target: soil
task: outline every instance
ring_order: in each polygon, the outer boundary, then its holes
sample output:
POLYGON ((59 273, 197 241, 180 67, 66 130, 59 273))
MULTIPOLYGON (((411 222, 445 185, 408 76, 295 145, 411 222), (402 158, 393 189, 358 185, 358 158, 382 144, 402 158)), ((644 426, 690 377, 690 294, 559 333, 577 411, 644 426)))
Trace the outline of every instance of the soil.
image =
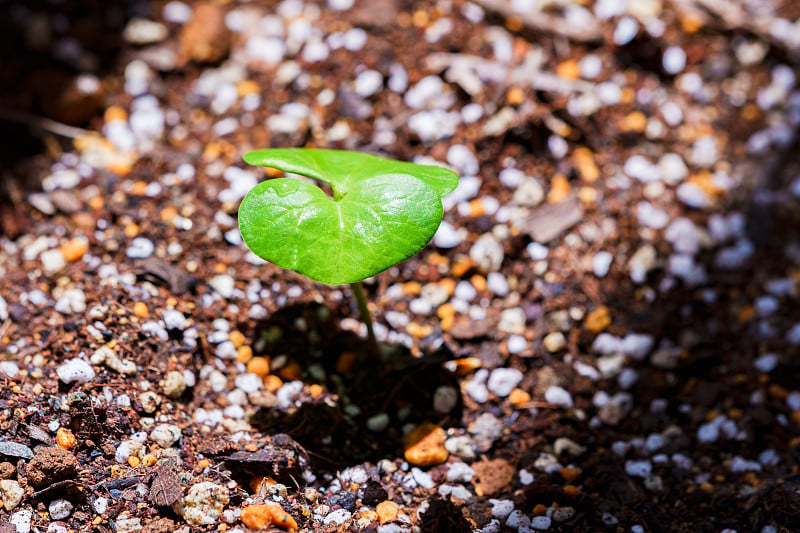
POLYGON ((4 2, 0 38, 7 52, 0 85, 0 532, 248 531, 241 509, 268 502, 270 530, 418 532, 513 531, 800 532, 800 288, 800 192, 797 6, 792 2, 558 2, 347 0, 232 1, 221 2, 4 2), (364 282, 381 348, 374 354, 348 287, 329 287, 256 259, 240 240, 236 209, 247 187, 278 173, 244 165, 243 152, 271 146, 353 149, 400 159, 447 165, 462 174, 461 186, 445 203, 444 226, 420 254, 364 282))

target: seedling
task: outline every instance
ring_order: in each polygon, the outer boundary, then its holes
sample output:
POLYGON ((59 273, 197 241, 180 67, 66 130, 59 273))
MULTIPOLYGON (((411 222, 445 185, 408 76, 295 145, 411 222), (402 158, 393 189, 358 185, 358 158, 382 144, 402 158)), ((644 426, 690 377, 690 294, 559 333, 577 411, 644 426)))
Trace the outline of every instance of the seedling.
POLYGON ((238 214, 240 230, 247 246, 259 257, 328 285, 350 284, 371 342, 375 343, 374 332, 361 281, 377 274, 413 256, 428 243, 441 223, 443 212, 441 198, 456 188, 459 175, 445 168, 398 161, 362 153, 339 150, 287 148, 256 150, 246 153, 243 158, 248 164, 275 168, 324 182, 331 190, 330 196, 316 184, 290 177, 266 180, 253 188, 242 201, 238 214))

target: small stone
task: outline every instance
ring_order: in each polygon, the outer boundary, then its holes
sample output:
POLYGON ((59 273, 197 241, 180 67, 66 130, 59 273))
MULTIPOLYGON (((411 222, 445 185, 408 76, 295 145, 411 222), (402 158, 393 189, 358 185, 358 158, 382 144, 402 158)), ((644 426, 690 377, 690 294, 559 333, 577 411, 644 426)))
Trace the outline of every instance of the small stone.
POLYGON ((51 520, 64 520, 68 518, 72 512, 73 508, 72 503, 65 499, 54 499, 48 506, 48 510, 51 520))
POLYGON ((132 18, 128 23, 123 32, 123 38, 129 43, 136 45, 144 45, 158 43, 168 38, 169 32, 166 26, 158 22, 142 18, 132 18))
POLYGON ((576 512, 575 508, 566 506, 562 506, 553 511, 552 518, 555 522, 565 522, 571 520, 575 516, 576 512))
POLYGON ((550 386, 545 392, 544 397, 546 402, 568 409, 573 407, 574 403, 571 394, 565 389, 559 386, 550 386))
POLYGON ((118 533, 136 533, 142 530, 141 520, 137 517, 132 517, 127 514, 127 512, 123 512, 115 519, 116 531, 118 533))
POLYGON ((66 260, 61 250, 59 249, 54 249, 50 250, 47 250, 41 253, 40 258, 43 268, 46 273, 51 274, 59 271, 66 266, 66 260))
POLYGON ((521 335, 525 333, 525 329, 526 319, 524 310, 519 307, 514 307, 512 308, 504 309, 501 314, 501 316, 497 326, 497 330, 506 333, 521 335))
POLYGON ((209 285, 222 296, 227 299, 232 298, 235 287, 235 281, 230 275, 217 275, 212 278, 209 285))
POLYGON ((544 201, 545 197, 545 192, 543 187, 539 181, 534 178, 526 177, 519 185, 514 193, 513 200, 516 204, 528 207, 536 207, 544 201))
POLYGON ((592 268, 594 275, 600 278, 605 277, 608 273, 613 260, 613 256, 610 252, 604 251, 600 251, 592 257, 592 268))
POLYGON ((487 386, 490 392, 501 398, 509 395, 514 388, 522 381, 523 377, 522 372, 516 369, 508 368, 497 368, 492 371, 487 382, 487 386))
POLYGON ((9 520, 9 523, 11 527, 15 528, 16 533, 30 533, 31 529, 31 523, 33 515, 33 511, 29 509, 22 509, 12 514, 9 520))
POLYGON ((685 51, 681 48, 677 46, 672 46, 666 49, 662 57, 662 64, 665 71, 666 72, 671 75, 676 75, 683 71, 686 66, 686 61, 687 59, 685 51))
POLYGON ((469 254, 475 265, 478 269, 485 273, 496 271, 500 270, 504 257, 503 246, 494 235, 488 233, 481 235, 471 248, 469 254))
POLYGON ((178 515, 182 516, 188 524, 196 526, 206 526, 215 524, 222 513, 223 508, 229 503, 229 491, 226 486, 212 482, 202 482, 193 485, 188 491, 186 496, 173 504, 173 508, 178 515))
POLYGON ((473 422, 468 426, 468 430, 473 436, 473 441, 476 448, 481 452, 488 451, 493 445, 495 441, 501 437, 504 429, 503 422, 491 413, 483 413, 473 422))
POLYGON ((266 504, 257 504, 244 507, 241 512, 241 519, 245 526, 252 530, 259 531, 270 526, 274 525, 290 531, 296 530, 298 525, 294 518, 284 510, 280 505, 272 503, 266 504))
POLYGON ((444 414, 450 413, 454 407, 458 404, 459 398, 459 392, 454 387, 443 385, 438 387, 434 393, 433 404, 434 409, 438 412, 444 414))
POLYGON ((598 411, 598 416, 603 423, 610 426, 616 426, 629 414, 633 406, 633 397, 628 393, 621 392, 613 395, 598 411))
POLYGON ((538 530, 546 530, 550 528, 551 524, 551 518, 548 516, 534 516, 531 521, 531 528, 538 530))
POLYGON ((608 328, 611 324, 611 319, 609 311, 606 306, 602 306, 588 313, 584 321, 584 328, 591 333, 597 334, 608 328))
POLYGON ((186 390, 186 383, 182 372, 174 370, 167 373, 164 379, 163 386, 163 391, 166 396, 173 399, 179 398, 186 390))
POLYGON ((181 431, 177 426, 170 424, 159 424, 150 432, 150 439, 164 449, 170 448, 171 446, 181 438, 181 431))
POLYGON ((557 352, 562 349, 566 346, 567 342, 566 338, 562 332, 558 331, 551 333, 544 337, 543 341, 543 345, 548 352, 553 353, 557 352))
POLYGON ((138 371, 136 363, 132 361, 121 359, 114 351, 107 347, 102 347, 94 352, 90 359, 91 363, 95 365, 99 365, 103 364, 109 368, 121 374, 128 375, 135 375, 138 371))
POLYGON ((334 524, 332 525, 340 526, 347 522, 352 517, 352 513, 346 509, 342 508, 334 511, 329 514, 323 519, 323 523, 327 525, 334 524))
MULTIPOLYGON (((33 451, 26 445, 18 443, 5 441, 0 441, 0 455, 10 457, 26 459, 30 459, 34 457, 33 451)), ((1 466, 10 463, 0 463, 1 466)))
POLYGON ((74 382, 85 383, 91 382, 95 377, 95 372, 87 362, 80 359, 69 359, 57 368, 56 372, 60 380, 67 384, 74 382))
POLYGON ((16 480, 4 479, 0 481, 0 498, 3 504, 3 509, 9 511, 16 507, 22 501, 25 491, 16 480))
POLYGON ((648 460, 628 460, 625 464, 625 470, 628 475, 635 477, 645 478, 651 474, 652 470, 652 463, 648 460))
POLYGON ((155 246, 151 240, 144 237, 135 237, 132 241, 130 246, 126 250, 127 257, 134 259, 142 259, 150 257, 155 250, 155 246))
POLYGON ((446 435, 444 429, 432 423, 426 422, 412 430, 405 438, 405 446, 404 457, 409 463, 419 466, 430 466, 444 463, 449 455, 444 446, 446 435))
MULTIPOLYGON (((581 455, 586 452, 587 448, 568 438, 564 437, 560 437, 553 443, 553 448, 555 455, 559 456, 565 453, 571 456, 576 457, 581 455)), ((571 479, 566 481, 572 481, 571 479)))

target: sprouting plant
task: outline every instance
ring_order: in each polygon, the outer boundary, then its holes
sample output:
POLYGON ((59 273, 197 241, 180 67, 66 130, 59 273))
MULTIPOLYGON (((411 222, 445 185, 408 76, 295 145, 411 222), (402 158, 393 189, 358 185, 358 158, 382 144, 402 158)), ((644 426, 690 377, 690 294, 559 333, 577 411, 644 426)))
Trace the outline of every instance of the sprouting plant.
POLYGON ((252 165, 270 167, 322 181, 330 187, 331 196, 314 183, 291 177, 266 180, 252 189, 241 202, 238 215, 241 233, 247 246, 259 257, 328 285, 350 284, 357 302, 371 342, 375 342, 372 324, 361 282, 414 255, 428 243, 441 223, 443 212, 441 198, 457 188, 458 174, 442 167, 403 162, 362 153, 339 150, 287 148, 254 150, 245 154, 243 160, 252 165))

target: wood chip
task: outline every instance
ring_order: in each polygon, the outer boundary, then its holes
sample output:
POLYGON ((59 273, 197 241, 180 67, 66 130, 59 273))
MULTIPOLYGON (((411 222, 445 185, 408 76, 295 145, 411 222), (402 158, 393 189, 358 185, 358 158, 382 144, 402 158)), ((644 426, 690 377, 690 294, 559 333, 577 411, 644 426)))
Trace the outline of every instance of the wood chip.
POLYGON ((545 244, 555 239, 583 219, 583 210, 577 197, 573 195, 560 203, 543 205, 531 210, 520 210, 512 219, 512 223, 538 243, 545 244))

